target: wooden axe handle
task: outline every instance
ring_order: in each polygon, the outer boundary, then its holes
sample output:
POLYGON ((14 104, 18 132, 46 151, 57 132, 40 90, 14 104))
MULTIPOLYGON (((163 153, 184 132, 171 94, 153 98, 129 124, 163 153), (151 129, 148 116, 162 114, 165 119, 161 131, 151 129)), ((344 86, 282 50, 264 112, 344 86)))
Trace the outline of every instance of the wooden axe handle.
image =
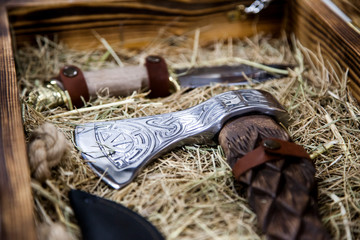
POLYGON ((225 124, 219 135, 219 141, 227 157, 227 161, 232 168, 237 180, 244 185, 249 204, 257 214, 259 226, 269 239, 330 239, 329 235, 322 225, 318 212, 317 203, 317 186, 315 180, 315 168, 304 149, 300 146, 291 142, 287 132, 268 116, 257 115, 240 117, 225 124), (260 162, 257 166, 254 162, 260 162))

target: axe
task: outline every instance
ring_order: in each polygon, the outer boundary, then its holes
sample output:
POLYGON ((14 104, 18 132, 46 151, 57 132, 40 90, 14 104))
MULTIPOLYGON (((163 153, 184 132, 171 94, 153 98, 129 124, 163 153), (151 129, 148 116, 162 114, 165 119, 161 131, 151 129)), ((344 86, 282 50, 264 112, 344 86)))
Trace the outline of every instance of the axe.
POLYGON ((124 186, 133 180, 145 165, 158 156, 180 145, 193 143, 202 144, 212 142, 217 139, 226 154, 228 163, 232 168, 235 179, 243 184, 250 205, 257 214, 259 225, 269 239, 330 239, 320 220, 317 207, 317 188, 314 176, 315 168, 304 148, 294 143, 282 125, 287 125, 288 113, 270 93, 260 90, 249 89, 226 92, 218 95, 194 107, 181 111, 159 115, 123 120, 82 124, 75 128, 75 141, 82 154, 83 158, 87 159, 92 169, 111 186, 118 189, 124 186))

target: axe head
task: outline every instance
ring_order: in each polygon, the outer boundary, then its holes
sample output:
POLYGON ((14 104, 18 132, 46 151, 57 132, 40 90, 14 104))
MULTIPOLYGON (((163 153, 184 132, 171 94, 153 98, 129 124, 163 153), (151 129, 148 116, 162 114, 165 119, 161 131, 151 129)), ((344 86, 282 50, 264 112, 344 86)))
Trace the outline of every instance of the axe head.
POLYGON ((119 189, 129 183, 139 172, 143 167, 153 159, 170 150, 181 145, 194 143, 199 144, 211 143, 221 129, 225 122, 231 118, 241 116, 253 114, 263 114, 271 116, 276 120, 286 125, 288 118, 287 112, 270 93, 259 90, 249 89, 226 92, 218 95, 198 105, 188 109, 176 112, 131 119, 81 124, 75 128, 75 142, 78 148, 82 153, 83 158, 87 160, 93 170, 106 182, 115 189, 119 189))

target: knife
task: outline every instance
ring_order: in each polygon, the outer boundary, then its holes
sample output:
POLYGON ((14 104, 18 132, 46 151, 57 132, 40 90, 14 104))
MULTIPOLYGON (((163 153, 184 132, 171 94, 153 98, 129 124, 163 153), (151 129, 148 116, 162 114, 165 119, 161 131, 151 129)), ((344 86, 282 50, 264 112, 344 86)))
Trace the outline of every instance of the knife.
POLYGON ((183 88, 194 88, 216 84, 229 85, 242 85, 262 82, 287 75, 288 71, 285 69, 292 67, 289 65, 263 65, 259 64, 259 67, 254 67, 247 64, 229 65, 184 69, 177 69, 173 70, 168 66, 163 58, 159 56, 148 56, 145 61, 144 65, 131 66, 93 71, 83 71, 79 68, 71 65, 63 67, 60 71, 59 75, 43 86, 40 86, 29 94, 29 102, 39 111, 53 108, 64 105, 71 110, 73 106, 80 107, 84 105, 89 99, 105 93, 111 96, 127 96, 131 94, 135 91, 150 90, 149 97, 167 97, 171 92, 171 85, 176 86, 176 90, 183 88), (270 73, 269 69, 276 70, 270 73))

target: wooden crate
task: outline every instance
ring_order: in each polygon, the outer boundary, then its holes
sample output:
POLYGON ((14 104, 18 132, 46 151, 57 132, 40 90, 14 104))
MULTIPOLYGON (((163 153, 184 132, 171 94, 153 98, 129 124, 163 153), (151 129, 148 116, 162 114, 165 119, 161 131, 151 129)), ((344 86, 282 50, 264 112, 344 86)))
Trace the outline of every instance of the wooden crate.
POLYGON ((9 1, 3 0, 0 4, 0 124, 0 239, 36 239, 30 179, 19 100, 13 51, 18 46, 28 43, 32 43, 38 34, 45 35, 51 38, 53 34, 70 47, 78 49, 88 49, 97 47, 100 43, 94 36, 93 31, 97 32, 113 45, 120 45, 127 48, 140 47, 154 39, 163 28, 169 34, 180 35, 198 28, 202 28, 201 43, 205 43, 220 39, 250 36, 258 32, 281 33, 284 29, 289 33, 294 33, 303 45, 316 52, 319 46, 323 56, 340 73, 347 71, 350 79, 349 85, 355 97, 360 101, 360 35, 355 26, 359 23, 359 13, 355 10, 360 8, 357 0, 349 1, 335 0, 342 10, 348 13, 353 24, 344 21, 321 0, 276 0, 259 15, 236 21, 232 11, 240 4, 249 5, 252 0, 135 0, 131 1, 119 0, 107 0, 103 1, 87 0, 68 1, 64 0, 17 0, 9 1))

